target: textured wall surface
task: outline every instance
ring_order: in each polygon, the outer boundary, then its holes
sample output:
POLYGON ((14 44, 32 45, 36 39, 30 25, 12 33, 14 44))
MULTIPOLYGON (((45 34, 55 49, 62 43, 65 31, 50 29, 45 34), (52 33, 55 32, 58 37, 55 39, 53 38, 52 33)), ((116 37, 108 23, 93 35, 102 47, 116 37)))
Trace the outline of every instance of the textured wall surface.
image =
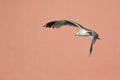
POLYGON ((120 26, 120 9, 119 0, 0 0, 0 80, 120 80, 120 38, 119 34, 120 26), (57 29, 47 29, 42 27, 46 22, 54 20, 58 20, 61 19, 66 19, 73 20, 80 23, 86 27, 96 31, 100 36, 101 40, 98 40, 95 45, 91 57, 88 57, 89 53, 89 49, 91 41, 91 37, 76 37, 75 34, 78 30, 77 28, 67 26, 57 29))

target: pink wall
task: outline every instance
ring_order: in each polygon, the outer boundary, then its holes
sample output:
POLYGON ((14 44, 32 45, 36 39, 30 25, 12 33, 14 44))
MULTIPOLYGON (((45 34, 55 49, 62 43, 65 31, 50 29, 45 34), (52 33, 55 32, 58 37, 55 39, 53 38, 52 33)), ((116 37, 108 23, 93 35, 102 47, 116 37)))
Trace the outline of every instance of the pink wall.
POLYGON ((0 80, 120 80, 120 38, 119 34, 120 24, 120 9, 119 0, 11 0, 1 0, 0 3, 0 80), (66 26, 59 29, 47 29, 42 27, 42 25, 49 21, 57 20, 60 19, 66 19, 73 20, 80 23, 88 28, 92 29, 99 33, 101 40, 97 41, 94 48, 93 53, 90 58, 88 57, 89 53, 89 49, 91 40, 91 37, 75 37, 75 33, 79 30, 77 28, 71 27, 66 26))

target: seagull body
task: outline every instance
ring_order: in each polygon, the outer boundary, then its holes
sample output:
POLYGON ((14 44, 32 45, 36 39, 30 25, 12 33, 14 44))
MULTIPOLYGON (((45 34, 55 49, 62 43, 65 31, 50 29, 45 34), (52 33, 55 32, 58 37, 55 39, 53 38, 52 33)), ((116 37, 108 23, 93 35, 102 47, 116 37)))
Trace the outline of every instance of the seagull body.
POLYGON ((58 20, 56 21, 52 21, 47 23, 42 27, 51 28, 59 28, 63 26, 67 25, 79 28, 80 29, 75 35, 75 36, 79 36, 83 37, 88 36, 92 36, 92 40, 90 48, 90 54, 91 54, 93 47, 93 46, 96 41, 96 39, 100 39, 98 34, 94 31, 86 28, 79 24, 73 21, 69 20, 58 20))

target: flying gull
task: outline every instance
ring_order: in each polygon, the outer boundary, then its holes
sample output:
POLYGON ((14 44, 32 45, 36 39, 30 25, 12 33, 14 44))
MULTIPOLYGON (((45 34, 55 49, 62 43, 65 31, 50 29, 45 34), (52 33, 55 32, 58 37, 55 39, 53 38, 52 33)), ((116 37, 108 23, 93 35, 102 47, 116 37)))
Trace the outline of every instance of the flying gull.
POLYGON ((92 51, 92 50, 95 43, 97 39, 100 39, 98 34, 94 31, 86 28, 81 25, 80 24, 70 20, 55 20, 57 21, 52 21, 45 24, 43 27, 50 28, 59 28, 66 25, 72 26, 76 27, 80 29, 75 35, 75 36, 79 36, 83 37, 88 36, 92 36, 92 39, 90 49, 90 56, 92 51))

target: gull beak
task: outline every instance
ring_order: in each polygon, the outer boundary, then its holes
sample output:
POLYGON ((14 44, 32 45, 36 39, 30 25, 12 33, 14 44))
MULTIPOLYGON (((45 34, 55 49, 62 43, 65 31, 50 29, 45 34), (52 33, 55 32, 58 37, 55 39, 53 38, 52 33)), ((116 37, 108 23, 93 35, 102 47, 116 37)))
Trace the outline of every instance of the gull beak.
POLYGON ((74 35, 77 36, 77 34, 74 35))

